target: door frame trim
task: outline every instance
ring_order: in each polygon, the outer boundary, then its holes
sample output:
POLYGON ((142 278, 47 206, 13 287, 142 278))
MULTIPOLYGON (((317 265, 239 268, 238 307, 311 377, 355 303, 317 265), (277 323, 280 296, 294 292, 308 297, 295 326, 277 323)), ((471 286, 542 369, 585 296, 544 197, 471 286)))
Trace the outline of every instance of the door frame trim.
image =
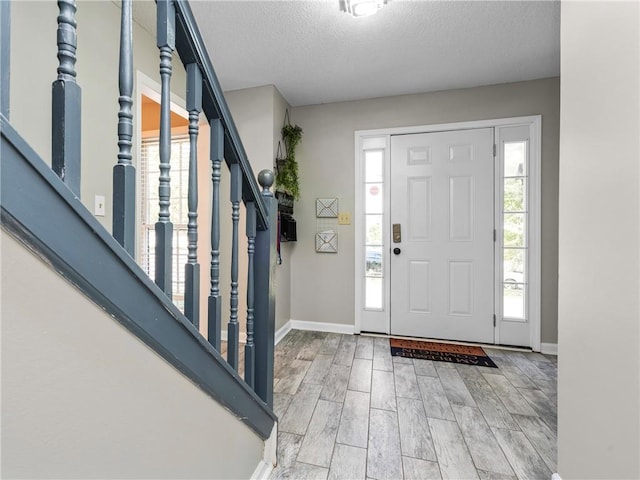
MULTIPOLYGON (((362 274, 364 270, 363 225, 363 194, 362 161, 363 141, 369 138, 385 139, 387 147, 386 155, 387 165, 385 170, 389 170, 390 146, 390 137, 394 135, 428 133, 485 128, 494 128, 520 126, 529 126, 531 134, 531 142, 529 179, 531 192, 529 218, 529 307, 530 347, 535 351, 539 351, 541 344, 540 292, 541 288, 541 135, 542 119, 541 115, 469 121, 450 123, 354 131, 354 211, 355 245, 354 272, 355 284, 354 307, 354 333, 361 333, 364 292, 364 284, 362 274)), ((389 295, 389 276, 385 274, 385 298, 389 295)), ((386 231, 384 234, 386 249, 390 244, 390 232, 386 231)), ((388 254, 383 268, 388 272, 388 254)), ((388 187, 388 175, 385 179, 385 187, 388 187)), ((385 207, 385 218, 390 214, 385 207)), ((387 316, 391 316, 387 303, 387 316)), ((387 197, 388 188, 384 188, 387 197)), ((494 185, 496 191, 499 185, 494 185)), ((498 287, 496 278, 496 292, 498 287)), ((498 332, 496 338, 500 339, 498 332)))

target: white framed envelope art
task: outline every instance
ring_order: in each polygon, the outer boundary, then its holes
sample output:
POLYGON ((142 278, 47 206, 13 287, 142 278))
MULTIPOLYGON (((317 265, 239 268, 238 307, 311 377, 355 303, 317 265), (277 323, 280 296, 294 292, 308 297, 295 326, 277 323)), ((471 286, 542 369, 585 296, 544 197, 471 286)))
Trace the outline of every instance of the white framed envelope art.
POLYGON ((321 253, 337 253, 338 249, 338 234, 333 231, 324 231, 316 233, 316 252, 321 253))
POLYGON ((316 198, 316 218, 334 218, 338 217, 338 198, 316 198))

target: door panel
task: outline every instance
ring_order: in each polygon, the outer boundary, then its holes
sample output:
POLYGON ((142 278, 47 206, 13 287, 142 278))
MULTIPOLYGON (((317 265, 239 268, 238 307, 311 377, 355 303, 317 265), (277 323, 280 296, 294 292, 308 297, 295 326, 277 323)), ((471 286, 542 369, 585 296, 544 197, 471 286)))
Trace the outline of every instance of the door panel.
POLYGON ((408 281, 409 289, 409 311, 413 313, 431 313, 431 268, 429 261, 411 261, 409 267, 409 277, 408 281))
POLYGON ((465 261, 449 261, 449 315, 464 315, 469 316, 473 314, 473 262, 465 261))
POLYGON ((414 220, 408 226, 408 238, 411 240, 429 240, 431 237, 431 177, 413 177, 408 179, 407 184, 408 199, 407 202, 409 210, 408 216, 414 220))
POLYGON ((450 196, 449 203, 449 224, 450 230, 449 237, 450 241, 473 241, 473 221, 474 217, 473 206, 473 177, 469 176, 449 177, 449 192, 450 196))
POLYGON ((493 128, 395 136, 391 140, 391 224, 401 224, 402 240, 392 244, 401 250, 391 258, 391 333, 398 335, 494 343, 493 315, 494 311, 494 245, 493 240, 494 218, 494 179, 493 128))

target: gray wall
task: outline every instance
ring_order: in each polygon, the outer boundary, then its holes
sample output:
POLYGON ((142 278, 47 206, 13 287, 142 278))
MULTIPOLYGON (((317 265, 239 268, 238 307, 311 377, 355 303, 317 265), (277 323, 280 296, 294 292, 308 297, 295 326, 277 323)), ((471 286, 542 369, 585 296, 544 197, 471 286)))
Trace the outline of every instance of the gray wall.
MULTIPOLYGON (((81 198, 88 209, 93 212, 95 195, 104 195, 106 199, 106 217, 97 217, 110 232, 112 227, 112 168, 117 161, 118 83, 118 69, 120 14, 119 2, 79 0, 77 12, 78 34, 77 67, 77 80, 82 89, 82 175, 81 198)), ((11 122, 46 162, 50 162, 51 150, 51 82, 56 79, 57 58, 56 35, 58 8, 53 1, 15 2, 11 4, 11 122)), ((159 57, 154 37, 134 22, 133 32, 134 50, 134 69, 159 82, 159 57)), ((180 59, 174 58, 173 67, 172 90, 184 99, 186 75, 180 59)), ((138 113, 134 103, 134 125, 138 120, 138 113)), ((137 160, 134 147, 134 165, 137 160)))
POLYGON ((291 315, 293 319, 353 325, 354 319, 354 226, 338 226, 340 252, 336 255, 315 254, 314 236, 316 231, 315 202, 316 197, 338 197, 341 211, 354 213, 354 131, 360 130, 466 121, 542 114, 542 142, 542 342, 557 343, 558 192, 559 108, 559 78, 467 89, 293 108, 293 119, 305 130, 299 152, 302 197, 296 208, 296 219, 298 223, 298 244, 292 256, 291 315))
MULTIPOLYGON (((281 130, 285 111, 288 105, 277 89, 272 85, 226 92, 225 96, 237 127, 242 141, 256 176, 263 169, 273 170, 274 161, 278 142, 281 138, 281 130)), ((291 252, 294 247, 293 243, 281 243, 282 264, 276 267, 276 330, 284 325, 290 318, 290 296, 291 252)), ((246 281, 242 281, 240 289, 245 289, 246 281)))
MULTIPOLYGON (((77 16, 78 27, 77 80, 82 89, 82 200, 86 207, 93 213, 95 194, 104 195, 106 199, 106 217, 97 217, 109 232, 112 227, 112 169, 117 160, 118 69, 120 14, 119 4, 109 1, 95 1, 79 0, 77 16)), ((11 122, 46 162, 50 162, 51 148, 51 82, 56 78, 56 18, 58 11, 56 2, 12 2, 11 101, 11 122)), ((199 261, 201 265, 201 333, 207 334, 206 310, 210 284, 209 276, 210 254, 210 208, 211 164, 209 160, 208 125, 203 120, 199 142, 199 261)), ((134 51, 134 69, 159 83, 159 57, 154 36, 134 22, 133 29, 134 51)), ((223 330, 227 329, 229 301, 231 234, 221 236, 221 291, 225 302, 223 312, 223 330)), ((172 82, 172 92, 180 98, 185 99, 185 71, 179 58, 174 55, 172 82)), ((226 221, 224 232, 230 232, 229 174, 227 168, 222 166, 222 220, 226 221)), ((243 332, 246 313, 246 288, 240 291, 240 306, 239 315, 243 332)), ((134 143, 140 140, 137 136, 139 115, 134 101, 134 143)), ((241 255, 240 278, 246 279, 246 255, 241 255)), ((269 123, 267 134, 269 150, 273 142, 270 135, 271 115, 270 110, 264 114, 269 123)), ((241 239, 244 238, 244 214, 241 215, 241 239)), ((133 147, 134 165, 137 164, 137 149, 133 147)), ((241 251, 246 253, 246 240, 241 251)), ((134 99, 137 94, 134 80, 134 99)))
POLYGON ((559 316, 559 343, 560 347, 558 425, 559 472, 563 479, 640 479, 640 278, 640 201, 640 167, 640 5, 636 2, 563 2, 561 32, 561 110, 559 316), (603 361, 594 360, 603 354, 603 361))
POLYGON ((251 430, 192 383, 15 240, 1 231, 2 253, 2 434, 2 478, 249 478, 262 458, 264 444, 251 430))
MULTIPOLYGON (((285 325, 291 318, 291 286, 292 252, 295 250, 296 242, 283 242, 281 245, 281 253, 282 263, 276 269, 277 296, 276 303, 276 330, 285 325)), ((290 107, 278 90, 274 86, 273 91, 273 153, 271 159, 272 163, 276 157, 278 143, 282 137, 281 131, 283 126, 286 109, 290 107)), ((263 167, 272 169, 274 167, 263 167)))

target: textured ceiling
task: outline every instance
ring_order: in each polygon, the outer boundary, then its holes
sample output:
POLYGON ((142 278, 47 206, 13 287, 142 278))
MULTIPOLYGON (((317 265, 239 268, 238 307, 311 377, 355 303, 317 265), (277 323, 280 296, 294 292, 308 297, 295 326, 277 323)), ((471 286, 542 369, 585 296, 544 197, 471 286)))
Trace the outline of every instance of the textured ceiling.
POLYGON ((560 67, 560 4, 556 1, 465 1, 393 0, 373 17, 354 18, 340 11, 338 0, 256 1, 237 1, 192 1, 191 5, 223 89, 229 90, 274 84, 293 106, 478 86, 558 76, 560 67))

